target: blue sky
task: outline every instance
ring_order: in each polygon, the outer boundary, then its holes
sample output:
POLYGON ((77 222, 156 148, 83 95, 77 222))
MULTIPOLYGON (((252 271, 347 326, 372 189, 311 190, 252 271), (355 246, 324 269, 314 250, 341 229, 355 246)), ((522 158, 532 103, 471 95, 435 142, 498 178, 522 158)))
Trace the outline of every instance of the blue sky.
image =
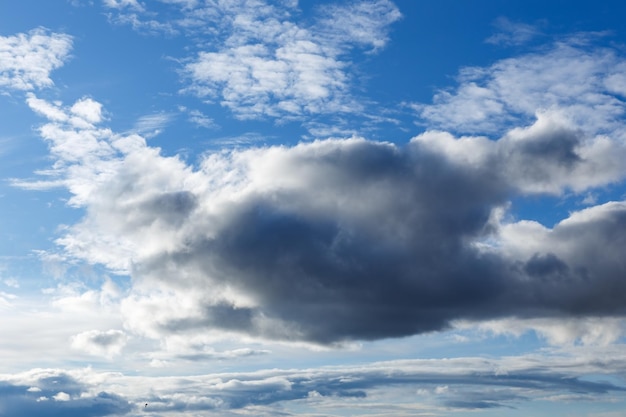
POLYGON ((624 6, 619 1, 428 1, 100 0, 24 1, 0 5, 0 314, 0 416, 18 416, 524 416, 618 417, 626 405, 625 311, 626 153, 626 34, 623 29, 624 6))

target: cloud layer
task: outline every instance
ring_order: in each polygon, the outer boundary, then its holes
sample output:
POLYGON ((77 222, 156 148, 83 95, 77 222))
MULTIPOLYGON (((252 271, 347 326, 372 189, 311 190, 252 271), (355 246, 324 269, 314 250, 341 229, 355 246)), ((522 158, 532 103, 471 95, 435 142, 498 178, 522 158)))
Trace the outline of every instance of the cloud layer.
POLYGON ((582 352, 574 356, 554 355, 549 362, 537 356, 525 356, 498 360, 473 357, 437 360, 408 360, 379 362, 361 366, 341 366, 310 369, 277 369, 249 372, 203 374, 181 377, 162 377, 128 376, 117 373, 97 372, 89 368, 67 371, 55 369, 37 369, 12 375, 0 375, 0 406, 7 417, 20 416, 27 412, 43 416, 94 416, 120 415, 139 416, 147 412, 163 414, 188 413, 228 416, 252 413, 259 416, 288 415, 314 416, 324 409, 331 413, 348 405, 353 409, 384 414, 393 406, 394 415, 407 416, 422 412, 430 414, 453 410, 457 411, 515 407, 519 402, 528 400, 549 402, 600 399, 618 402, 624 391, 623 386, 606 381, 591 381, 575 377, 581 373, 604 374, 608 372, 621 372, 625 370, 623 352, 611 352, 611 359, 595 356, 593 351, 582 352))

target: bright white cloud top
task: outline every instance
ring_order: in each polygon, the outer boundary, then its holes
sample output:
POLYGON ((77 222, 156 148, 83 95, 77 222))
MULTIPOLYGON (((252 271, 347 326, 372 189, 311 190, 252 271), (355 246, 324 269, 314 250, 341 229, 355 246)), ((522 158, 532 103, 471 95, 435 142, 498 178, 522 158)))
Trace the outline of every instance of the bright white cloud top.
MULTIPOLYGON (((371 0, 310 4, 292 1, 106 1, 87 4, 71 1, 46 15, 29 12, 28 2, 15 8, 16 20, 0 34, 0 110, 8 114, 0 139, 4 184, 2 189, 4 253, 0 260, 1 359, 8 364, 0 376, 0 415, 178 416, 449 415, 534 415, 619 416, 625 404, 626 224, 626 60, 621 29, 607 18, 604 27, 585 27, 588 6, 556 26, 553 7, 542 8, 544 15, 514 15, 516 8, 497 10, 484 1, 486 19, 468 12, 467 20, 482 34, 468 37, 469 28, 437 29, 443 15, 452 18, 466 7, 371 0), (412 57, 443 35, 461 38, 476 55, 442 77, 436 55, 412 57), (422 29, 432 37, 415 40, 422 29)), ((461 44, 445 52, 446 60, 465 55, 461 44)))

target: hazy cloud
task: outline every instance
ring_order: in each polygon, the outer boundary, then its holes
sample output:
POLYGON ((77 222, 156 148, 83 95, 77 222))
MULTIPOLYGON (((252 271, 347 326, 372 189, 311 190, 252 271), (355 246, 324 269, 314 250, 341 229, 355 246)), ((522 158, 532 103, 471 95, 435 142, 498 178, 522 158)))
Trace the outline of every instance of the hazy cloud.
POLYGON ((493 22, 497 32, 485 40, 485 42, 496 45, 505 45, 503 46, 520 45, 526 43, 541 34, 540 30, 536 26, 519 22, 513 22, 505 17, 499 17, 493 22))

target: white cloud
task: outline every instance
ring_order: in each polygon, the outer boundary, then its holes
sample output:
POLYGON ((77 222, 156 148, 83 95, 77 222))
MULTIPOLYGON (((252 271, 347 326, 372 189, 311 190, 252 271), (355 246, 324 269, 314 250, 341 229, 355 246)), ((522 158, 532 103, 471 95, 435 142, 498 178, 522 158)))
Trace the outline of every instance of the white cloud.
POLYGON ((476 323, 466 322, 455 323, 457 327, 461 329, 474 328, 484 332, 488 332, 497 335, 507 335, 519 337, 528 332, 533 331, 553 346, 570 346, 579 344, 585 346, 597 346, 604 347, 615 343, 626 335, 626 321, 619 317, 605 317, 599 318, 587 317, 579 318, 543 318, 527 319, 511 318, 496 320, 490 320, 476 323))
POLYGON ((72 37, 68 35, 50 32, 44 29, 35 29, 25 34, 21 34, 5 37, 0 36, 0 87, 22 90, 30 90, 52 86, 53 83, 49 76, 52 71, 62 66, 68 57, 72 47, 72 37))
POLYGON ((198 110, 191 110, 188 117, 189 121, 194 124, 200 127, 210 129, 215 129, 219 127, 213 119, 204 114, 198 110))
POLYGON ((70 401, 71 398, 70 395, 64 392, 60 392, 58 393, 52 397, 55 401, 70 401))
POLYGON ((71 113, 81 118, 87 122, 94 124, 96 124, 102 121, 102 105, 90 98, 84 98, 77 101, 70 109, 71 113))
POLYGON ((105 7, 116 9, 123 9, 127 8, 138 11, 144 11, 144 7, 136 0, 102 0, 105 7))
POLYGON ((376 51, 387 45, 389 26, 402 17, 396 6, 388 0, 371 0, 335 5, 321 5, 317 7, 319 18, 313 22, 300 23, 297 19, 298 11, 296 2, 270 2, 255 0, 239 2, 218 2, 207 4, 191 1, 167 1, 175 18, 168 17, 167 21, 152 12, 121 12, 114 21, 130 24, 139 30, 162 30, 172 33, 178 30, 199 35, 204 40, 199 46, 198 56, 183 58, 184 66, 181 72, 188 85, 183 90, 213 101, 231 110, 239 119, 250 119, 268 117, 284 119, 301 118, 305 115, 353 113, 364 107, 351 97, 351 63, 347 56, 354 48, 363 47, 376 51), (208 51, 206 45, 212 45, 208 51))
POLYGON ((68 116, 58 105, 54 103, 50 103, 44 100, 37 98, 33 93, 27 93, 27 103, 32 110, 41 115, 52 121, 59 122, 64 122, 68 120, 68 116))
POLYGON ((402 15, 394 3, 388 0, 369 0, 365 1, 339 3, 320 9, 323 17, 315 28, 318 33, 331 39, 333 44, 358 44, 371 47, 373 51, 384 48, 389 40, 388 34, 390 25, 400 19, 402 15))
POLYGON ((140 117, 134 125, 132 130, 132 132, 143 136, 149 138, 160 134, 165 127, 172 119, 174 115, 170 113, 157 113, 140 117))
POLYGON ((83 351, 93 355, 104 356, 109 358, 120 354, 127 342, 128 338, 126 334, 122 331, 112 329, 107 331, 102 331, 94 330, 82 332, 72 337, 72 348, 83 351))
POLYGON ((463 69, 458 76, 459 86, 452 90, 443 90, 437 93, 431 105, 418 104, 414 106, 422 120, 431 128, 447 129, 456 132, 486 134, 501 134, 512 127, 530 123, 537 113, 556 112, 563 114, 571 123, 572 128, 580 129, 591 135, 605 133, 623 136, 624 131, 621 119, 624 113, 624 102, 613 94, 622 84, 616 69, 624 65, 624 59, 613 50, 581 46, 575 42, 562 41, 557 43, 549 49, 499 61, 486 68, 471 67, 463 69))
POLYGON ((221 104, 229 108, 240 118, 256 118, 261 116, 282 117, 298 117, 304 114, 310 114, 348 111, 350 105, 345 95, 347 90, 347 77, 343 70, 344 64, 331 55, 321 46, 310 40, 310 34, 289 24, 280 28, 286 32, 280 35, 278 44, 270 47, 259 44, 245 44, 218 52, 201 52, 196 60, 186 64, 185 71, 191 82, 190 90, 201 96, 218 99, 221 104))

